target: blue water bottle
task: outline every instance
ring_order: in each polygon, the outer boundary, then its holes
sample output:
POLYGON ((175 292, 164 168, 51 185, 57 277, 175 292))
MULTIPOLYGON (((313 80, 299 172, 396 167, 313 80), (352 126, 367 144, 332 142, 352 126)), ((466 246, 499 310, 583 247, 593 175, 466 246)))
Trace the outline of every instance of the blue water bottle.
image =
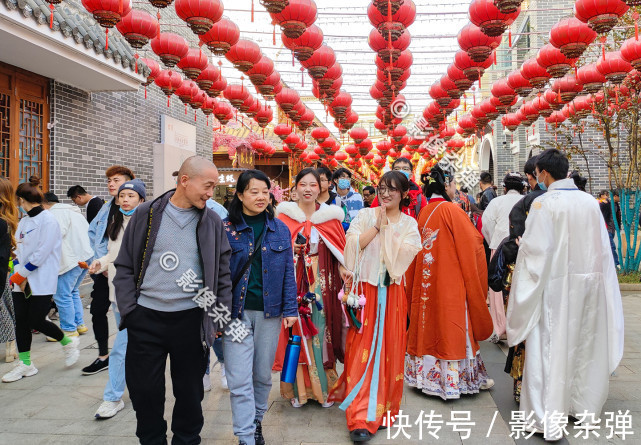
POLYGON ((290 326, 289 331, 289 339, 285 354, 281 376, 281 381, 287 383, 293 384, 296 380, 297 370, 301 345, 301 336, 292 334, 292 329, 290 326))

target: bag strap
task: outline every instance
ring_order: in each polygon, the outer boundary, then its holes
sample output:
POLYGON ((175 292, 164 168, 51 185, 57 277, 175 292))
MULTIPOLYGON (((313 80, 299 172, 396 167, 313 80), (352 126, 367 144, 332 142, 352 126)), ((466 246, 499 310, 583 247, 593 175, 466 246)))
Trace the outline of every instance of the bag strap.
POLYGON ((417 201, 415 208, 415 213, 417 220, 418 218, 418 216, 422 207, 422 203, 423 195, 421 192, 418 196, 417 201))
POLYGON ((241 279, 250 266, 256 251, 260 250, 262 243, 263 239, 268 228, 266 221, 264 228, 256 244, 253 252, 249 255, 248 259, 241 270, 234 279, 232 283, 232 290, 236 288, 241 279))

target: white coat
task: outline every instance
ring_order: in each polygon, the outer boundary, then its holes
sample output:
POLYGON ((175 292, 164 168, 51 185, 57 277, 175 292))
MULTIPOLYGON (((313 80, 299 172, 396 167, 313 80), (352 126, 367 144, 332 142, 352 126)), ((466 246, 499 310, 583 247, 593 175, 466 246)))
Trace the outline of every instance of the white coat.
POLYGON ((623 317, 621 297, 608 235, 598 203, 592 196, 577 189, 572 179, 565 179, 552 183, 548 191, 533 202, 527 219, 525 232, 520 243, 507 310, 507 341, 511 346, 526 341, 526 353, 521 394, 520 410, 527 416, 534 412, 535 429, 543 432, 547 413, 546 439, 553 439, 554 421, 550 424, 550 414, 556 411, 570 417, 586 411, 599 418, 608 395, 610 375, 618 365, 623 354, 623 317))
POLYGON ((89 224, 78 207, 67 204, 59 203, 55 203, 49 210, 59 223, 62 237, 62 248, 59 275, 63 274, 78 266, 78 262, 87 262, 92 258, 93 254, 88 235, 89 224))
POLYGON ((503 240, 509 236, 509 227, 510 229, 509 215, 515 204, 520 201, 524 196, 515 190, 509 190, 506 194, 492 199, 482 214, 482 233, 490 249, 496 249, 503 240))

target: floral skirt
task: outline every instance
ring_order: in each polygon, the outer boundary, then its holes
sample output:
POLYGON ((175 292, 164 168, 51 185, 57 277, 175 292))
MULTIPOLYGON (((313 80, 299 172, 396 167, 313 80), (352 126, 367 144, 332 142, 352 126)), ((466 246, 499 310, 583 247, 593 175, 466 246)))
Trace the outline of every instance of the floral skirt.
POLYGON ((456 361, 439 359, 428 355, 418 357, 406 354, 405 361, 405 380, 409 386, 421 389, 423 393, 440 397, 444 400, 460 398, 461 394, 474 394, 479 392, 480 388, 489 378, 479 351, 475 357, 456 361))
POLYGON ((15 340, 15 316, 12 295, 8 279, 0 297, 0 343, 3 343, 15 340))

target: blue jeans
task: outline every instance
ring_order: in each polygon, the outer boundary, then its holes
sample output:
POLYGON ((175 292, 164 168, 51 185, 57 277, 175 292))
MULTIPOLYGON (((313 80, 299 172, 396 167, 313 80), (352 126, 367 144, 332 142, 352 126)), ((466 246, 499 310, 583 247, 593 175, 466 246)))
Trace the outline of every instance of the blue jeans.
POLYGON ((223 335, 223 348, 226 361, 225 368, 230 395, 234 435, 249 445, 255 445, 254 433, 255 429, 254 419, 261 421, 268 407, 268 399, 272 384, 271 370, 275 358, 281 326, 281 317, 265 319, 262 311, 245 310, 242 321, 249 333, 241 342, 235 342, 230 335, 223 335))
MULTIPOLYGON (((221 337, 214 340, 212 347, 216 356, 217 360, 222 364, 224 364, 223 343, 222 337, 221 337)), ((208 350, 207 359, 207 366, 205 374, 210 375, 210 354, 208 350)))
MULTIPOLYGON (((56 293, 53 297, 55 303, 58 309, 60 326, 63 331, 75 331, 79 325, 84 324, 83 317, 83 309, 79 294, 79 287, 87 273, 87 269, 83 269, 77 266, 58 276, 57 288, 56 293)), ((88 259, 86 263, 90 263, 92 259, 88 259)))
POLYGON ((614 235, 615 234, 608 232, 609 239, 612 252, 615 264, 615 266, 619 266, 619 260, 616 247, 614 240, 614 235))
MULTIPOLYGON (((104 391, 103 400, 116 402, 122 399, 126 385, 125 376, 125 359, 127 348, 128 338, 127 329, 118 331, 115 341, 109 356, 109 366, 108 370, 109 378, 104 391)), ((120 326, 120 316, 115 303, 111 304, 116 321, 116 325, 120 326)))

